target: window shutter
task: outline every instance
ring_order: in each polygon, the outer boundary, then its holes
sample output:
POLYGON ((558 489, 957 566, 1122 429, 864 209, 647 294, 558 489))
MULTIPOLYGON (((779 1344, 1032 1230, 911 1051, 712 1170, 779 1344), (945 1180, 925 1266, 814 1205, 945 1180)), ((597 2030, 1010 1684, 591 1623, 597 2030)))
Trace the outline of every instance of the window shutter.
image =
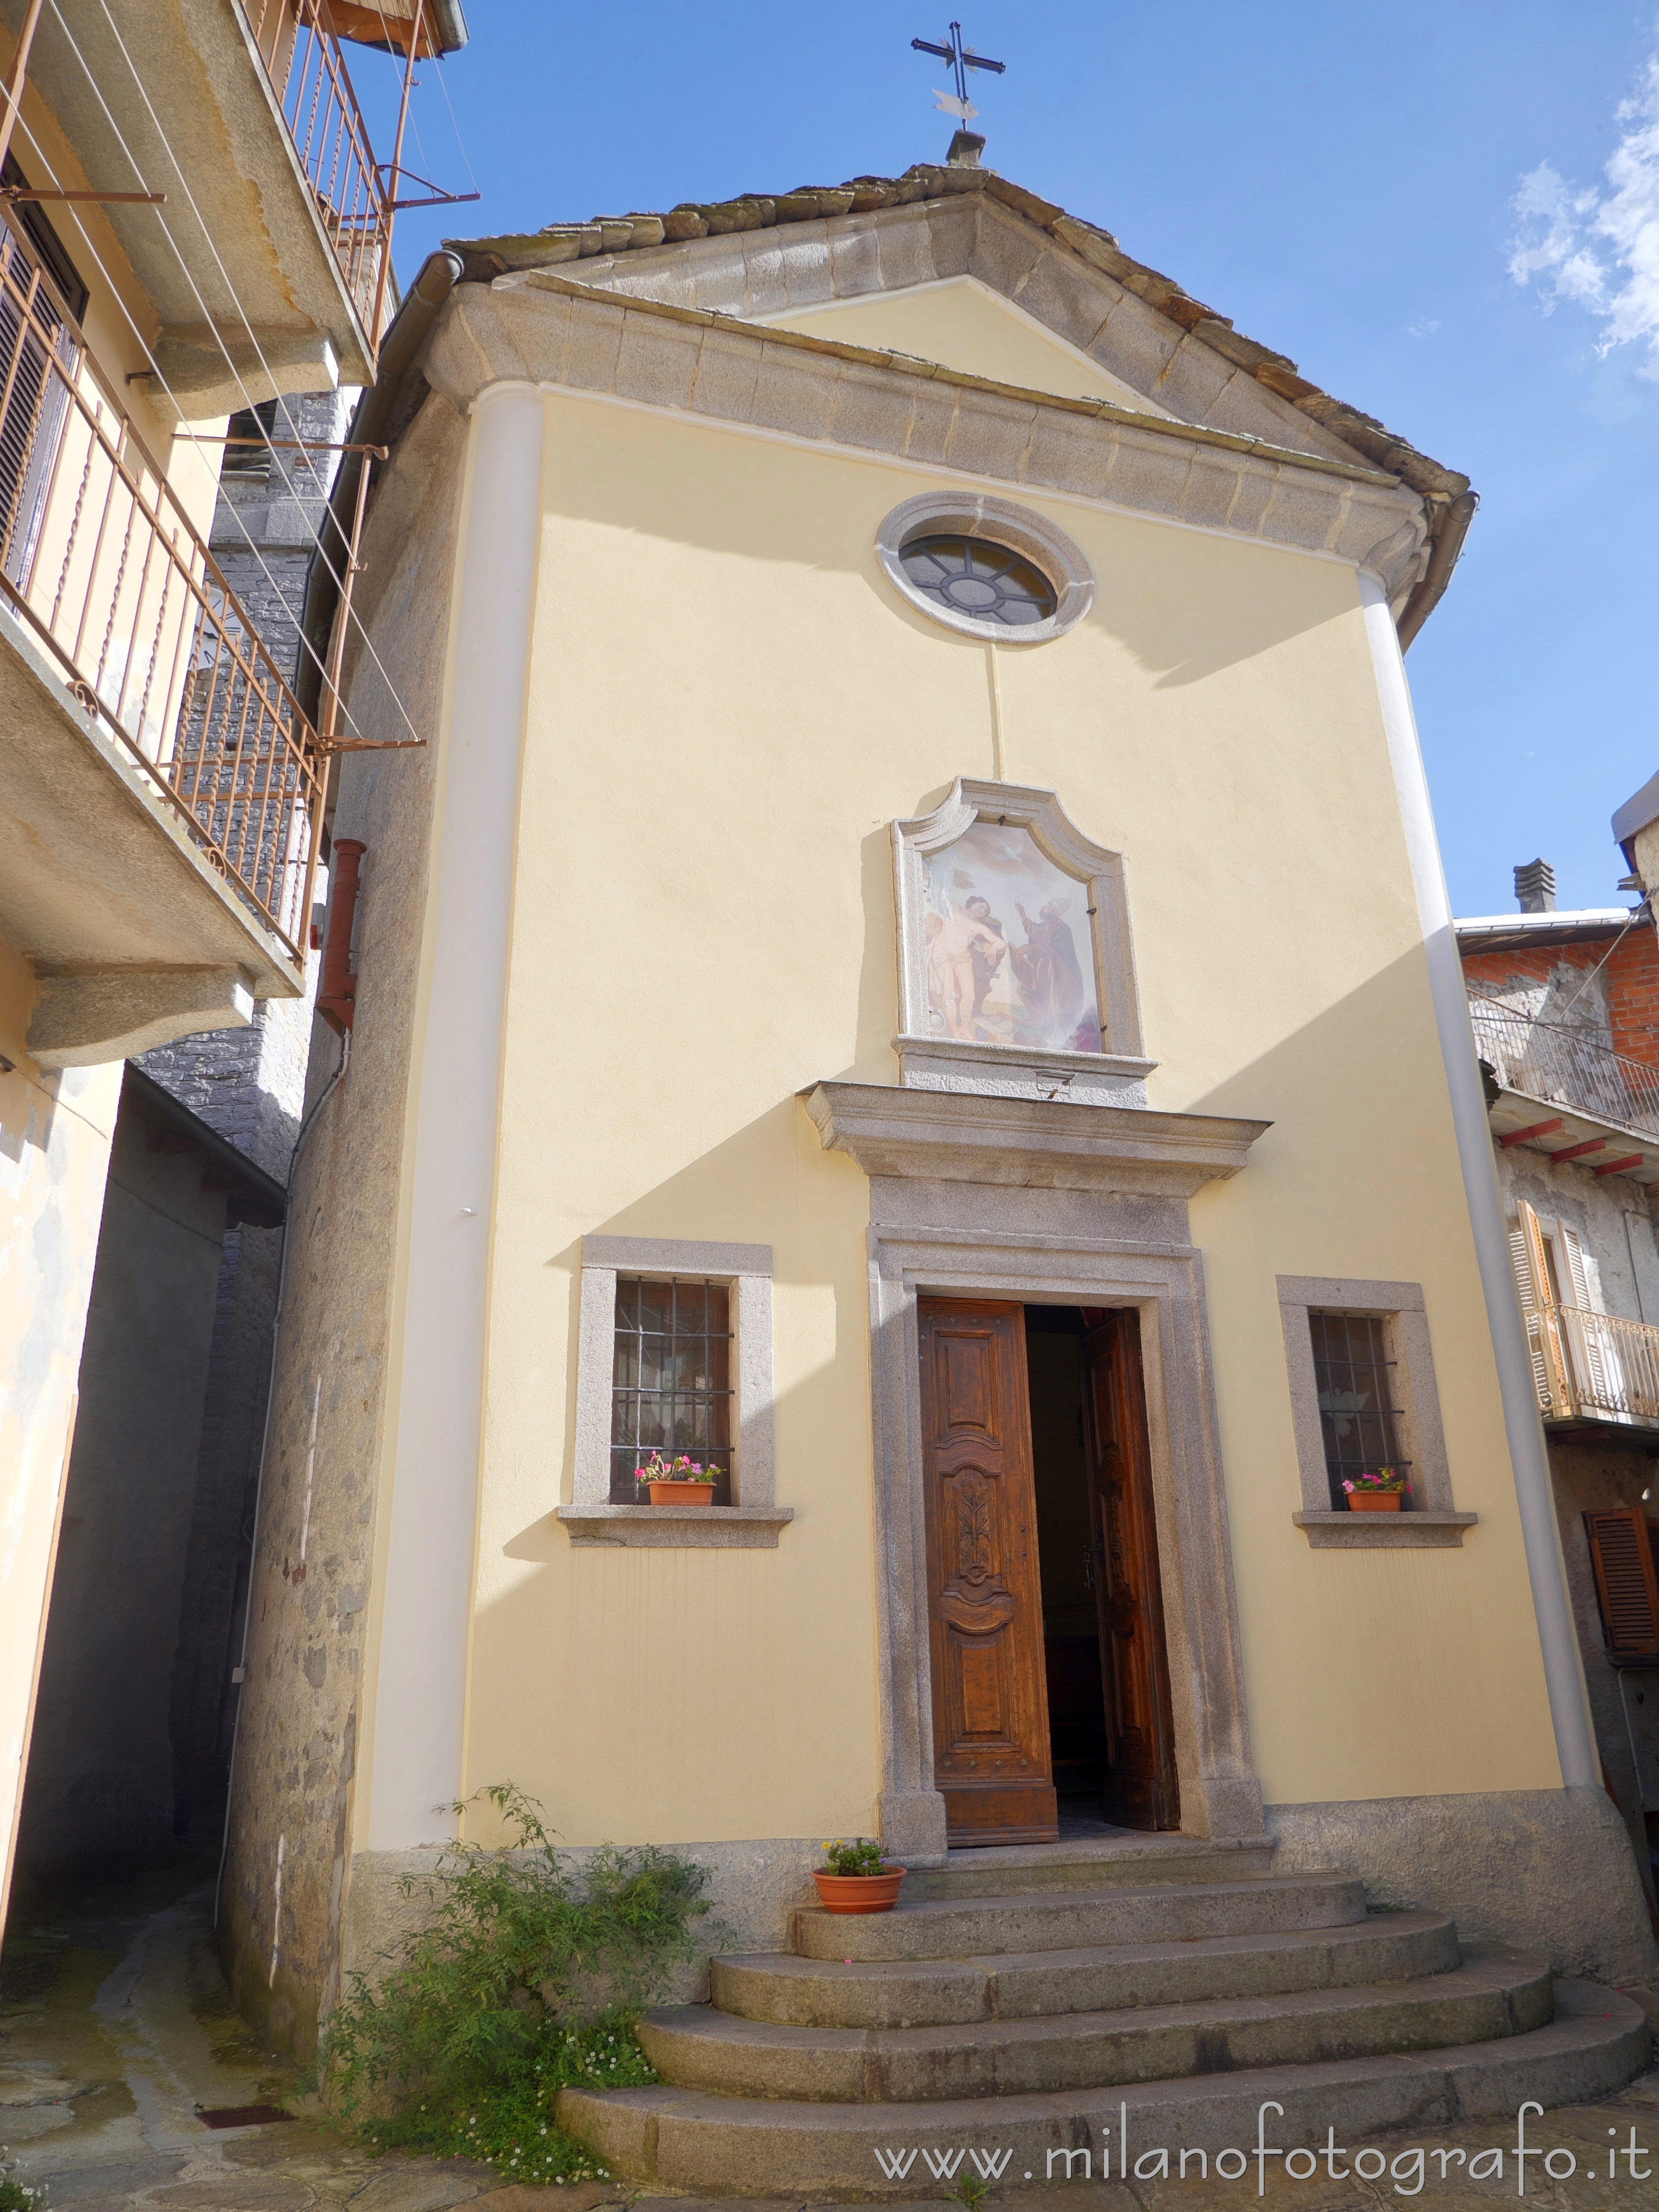
POLYGON ((1510 1255, 1540 1410, 1546 1413, 1559 1411, 1551 1388, 1551 1364, 1547 1354, 1543 1308, 1547 1304, 1547 1278, 1541 1265, 1541 1237, 1533 1210, 1522 1200, 1517 1226, 1508 1234, 1510 1255), (1533 1249, 1534 1241, 1540 1246, 1540 1257, 1535 1261, 1533 1249))
POLYGON ((1567 1333, 1578 1376, 1581 1395, 1599 1409, 1619 1411, 1623 1406, 1622 1374, 1612 1340, 1612 1331, 1589 1316, 1599 1311, 1599 1300, 1594 1298, 1581 1239, 1575 1230, 1562 1222, 1557 1228, 1558 1247, 1565 1261, 1571 1302, 1577 1310, 1567 1333))
POLYGON ((1584 1514, 1600 1607, 1611 1656, 1632 1659, 1659 1654, 1659 1574, 1656 1574, 1653 1543, 1644 1514, 1638 1509, 1589 1511, 1584 1514))

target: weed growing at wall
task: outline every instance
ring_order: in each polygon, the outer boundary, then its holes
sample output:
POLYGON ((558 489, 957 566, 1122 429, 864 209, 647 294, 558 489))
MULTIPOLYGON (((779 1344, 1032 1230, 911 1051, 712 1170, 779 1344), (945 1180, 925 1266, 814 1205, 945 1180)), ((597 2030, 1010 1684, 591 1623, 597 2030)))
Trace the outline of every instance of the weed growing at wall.
POLYGON ((598 1850, 577 1875, 561 1863, 535 1803, 509 1783, 478 1793, 496 1808, 517 1838, 510 1851, 464 1843, 447 1850, 430 1880, 404 1879, 405 1895, 424 1891, 431 1908, 427 1922, 385 1959, 378 1978, 358 1973, 329 2021, 319 2065, 319 2088, 340 2118, 377 2143, 486 2159, 516 2179, 604 2179, 591 2154, 557 2132, 552 2106, 562 2087, 635 2086, 657 2079, 632 2033, 631 2021, 709 1942, 705 1869, 657 1848, 598 1850))
POLYGON ((0 2212, 47 2212, 45 2185, 31 2186, 24 2184, 18 2177, 20 2162, 12 2160, 9 2147, 0 2143, 0 2212))

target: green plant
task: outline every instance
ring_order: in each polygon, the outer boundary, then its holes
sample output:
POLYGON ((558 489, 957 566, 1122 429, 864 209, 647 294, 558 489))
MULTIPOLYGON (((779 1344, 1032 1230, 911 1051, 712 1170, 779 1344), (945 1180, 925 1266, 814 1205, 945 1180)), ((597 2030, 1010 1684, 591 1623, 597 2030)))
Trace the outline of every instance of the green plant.
POLYGON ((964 2175, 950 2194, 947 2201, 955 2201, 964 2206, 967 2212, 976 2212, 991 2193, 990 2186, 985 2181, 964 2175))
POLYGON ((516 2179, 608 2179, 589 2153, 559 2133, 552 2115, 558 2090, 568 2086, 636 2086, 657 2079, 631 2031, 636 2012, 661 1991, 675 1966, 692 1961, 719 1929, 704 1929, 706 1869, 656 1848, 597 1850, 578 1876, 562 1863, 534 1802, 509 1783, 477 1793, 496 1808, 518 1840, 509 1851, 464 1842, 447 1849, 427 1882, 404 1878, 406 1896, 423 1887, 432 1908, 423 1925, 384 1957, 379 1978, 358 1972, 328 2022, 317 2083, 329 2106, 373 2141, 484 2158, 516 2179))
POLYGON ((823 1872, 838 1876, 876 1876, 884 1873, 885 1869, 880 1845, 872 1840, 862 1838, 849 1840, 838 1838, 825 1843, 826 1864, 823 1872))
POLYGON ((665 1460, 660 1452, 653 1450, 647 1461, 635 1468, 635 1480, 639 1483, 659 1481, 704 1483, 714 1480, 719 1471, 713 1466, 705 1467, 683 1454, 671 1461, 665 1460))
POLYGON ((23 2184, 16 2179, 18 2166, 12 2162, 9 2147, 0 2143, 0 2212, 46 2212, 45 2185, 37 2187, 23 2184))
POLYGON ((1341 1485, 1345 1492, 1352 1493, 1357 1490, 1364 1492, 1411 1493, 1411 1486, 1408 1480, 1391 1467, 1385 1466, 1374 1472, 1362 1471, 1354 1480, 1345 1480, 1341 1485))

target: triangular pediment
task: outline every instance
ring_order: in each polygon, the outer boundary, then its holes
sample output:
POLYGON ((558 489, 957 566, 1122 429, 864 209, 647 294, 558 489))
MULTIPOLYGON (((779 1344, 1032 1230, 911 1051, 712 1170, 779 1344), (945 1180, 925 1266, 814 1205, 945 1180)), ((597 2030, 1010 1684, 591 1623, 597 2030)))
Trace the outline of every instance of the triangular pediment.
POLYGON ((547 269, 604 291, 914 356, 1038 392, 1100 398, 1176 421, 1320 457, 1383 468, 1433 501, 1449 501, 1468 490, 1468 479, 1431 461, 1376 422, 1303 379, 1293 362, 1248 338, 1172 280, 1125 255, 1112 235, 987 169, 920 164, 900 179, 860 178, 842 186, 798 191, 549 227, 535 233, 453 243, 472 278, 547 269))
POLYGON ((1097 398, 1127 408, 1166 416, 1169 411, 975 276, 966 275, 750 319, 763 325, 881 351, 905 354, 989 380, 1065 397, 1097 398))

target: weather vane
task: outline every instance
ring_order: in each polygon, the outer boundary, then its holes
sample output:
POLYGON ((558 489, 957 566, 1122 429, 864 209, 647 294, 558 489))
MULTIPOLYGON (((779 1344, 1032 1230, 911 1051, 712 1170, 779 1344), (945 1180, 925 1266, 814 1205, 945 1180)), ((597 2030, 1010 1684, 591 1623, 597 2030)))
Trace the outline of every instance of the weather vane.
POLYGON ((945 59, 955 73, 956 94, 934 92, 939 110, 953 115, 966 125, 979 113, 968 99, 966 72, 971 70, 1003 74, 1006 64, 981 57, 965 46, 959 22, 951 22, 949 42, 942 45, 918 38, 912 40, 912 47, 945 59))

